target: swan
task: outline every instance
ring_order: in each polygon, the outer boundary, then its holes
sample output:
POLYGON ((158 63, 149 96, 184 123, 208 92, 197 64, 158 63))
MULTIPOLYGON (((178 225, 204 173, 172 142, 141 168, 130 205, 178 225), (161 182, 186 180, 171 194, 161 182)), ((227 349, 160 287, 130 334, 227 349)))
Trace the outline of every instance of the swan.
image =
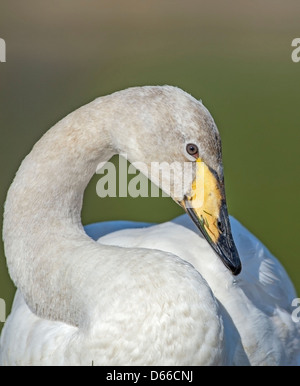
POLYGON ((99 98, 68 115, 42 137, 22 163, 8 192, 4 213, 3 236, 8 269, 17 289, 12 311, 3 329, 0 342, 0 365, 291 365, 300 363, 300 327, 291 318, 291 304, 296 295, 292 284, 282 266, 260 242, 236 220, 228 215, 226 204, 220 138, 215 122, 204 105, 182 90, 171 86, 148 86, 132 88, 99 98), (163 224, 120 222, 105 222, 82 227, 80 215, 84 190, 99 164, 107 161, 116 153, 126 154, 131 163, 142 161, 148 168, 154 160, 167 164, 177 161, 176 173, 160 181, 159 172, 151 174, 151 180, 165 190, 171 186, 170 196, 186 210, 186 214, 163 224), (184 180, 181 166, 187 162, 193 172, 184 180))

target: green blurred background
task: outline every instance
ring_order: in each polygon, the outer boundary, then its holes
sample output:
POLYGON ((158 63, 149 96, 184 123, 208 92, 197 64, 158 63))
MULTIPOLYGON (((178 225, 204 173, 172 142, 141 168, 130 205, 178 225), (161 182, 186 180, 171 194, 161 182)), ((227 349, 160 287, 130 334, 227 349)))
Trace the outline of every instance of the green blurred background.
MULTIPOLYGON (((44 132, 69 112, 99 96, 131 86, 169 84, 179 86, 202 100, 214 116, 222 136, 227 196, 229 211, 261 239, 284 265, 300 293, 299 229, 299 185, 300 63, 291 62, 292 40, 300 35, 300 1, 254 0, 250 1, 232 0, 225 1, 173 0, 53 0, 49 2, 39 0, 15 1, 1 0, 0 37, 7 41, 7 63, 0 63, 1 148, 0 155, 1 175, 0 200, 3 207, 7 190, 21 161, 44 132)), ((84 224, 109 219, 131 219, 155 222, 161 222, 182 213, 181 209, 169 198, 129 199, 120 198, 100 199, 96 194, 97 175, 87 189, 82 216, 84 224)), ((15 290, 8 274, 1 243, 0 268, 0 297, 6 300, 8 314, 15 290)))

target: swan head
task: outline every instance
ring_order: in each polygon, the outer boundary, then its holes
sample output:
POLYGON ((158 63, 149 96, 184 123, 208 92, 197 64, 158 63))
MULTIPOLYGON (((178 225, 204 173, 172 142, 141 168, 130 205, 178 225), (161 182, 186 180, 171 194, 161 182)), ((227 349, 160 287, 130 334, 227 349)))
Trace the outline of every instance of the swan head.
POLYGON ((114 139, 115 147, 119 153, 125 153, 131 163, 183 207, 226 266, 235 276, 241 272, 241 262, 232 236, 226 204, 220 135, 213 119, 209 112, 202 103, 180 89, 169 86, 145 87, 128 89, 118 93, 118 129, 114 139), (120 116, 120 110, 125 111, 125 117, 120 116), (120 103, 126 103, 121 110, 120 103), (126 127, 130 121, 130 128, 126 127))

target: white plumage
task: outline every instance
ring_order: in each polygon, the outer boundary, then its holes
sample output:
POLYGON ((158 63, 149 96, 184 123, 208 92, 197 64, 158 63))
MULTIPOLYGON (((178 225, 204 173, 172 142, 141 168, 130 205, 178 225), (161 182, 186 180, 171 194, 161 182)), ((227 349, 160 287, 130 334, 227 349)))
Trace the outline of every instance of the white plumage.
POLYGON ((142 158, 147 163, 156 157, 163 161, 183 160, 183 144, 192 140, 199 144, 200 155, 222 181, 222 168, 216 127, 209 114, 202 104, 180 90, 170 87, 152 87, 127 90, 105 98, 101 98, 69 115, 46 134, 25 159, 9 192, 5 209, 4 233, 5 249, 10 273, 18 288, 12 311, 4 327, 0 343, 0 365, 292 365, 300 363, 300 325, 291 321, 292 301, 296 296, 293 286, 281 265, 255 237, 234 219, 230 219, 233 237, 243 265, 242 274, 233 277, 187 215, 160 225, 120 222, 87 225, 85 234, 80 222, 80 215, 83 192, 98 163, 105 161, 117 152, 126 151, 131 162, 142 158), (160 145, 170 150, 168 154, 162 153, 160 145))
MULTIPOLYGON (((207 282, 214 295, 230 316, 233 322, 229 328, 232 333, 237 328, 246 356, 242 358, 240 350, 234 358, 234 363, 241 363, 245 365, 248 361, 253 365, 290 365, 299 363, 300 357, 300 325, 293 322, 291 316, 293 310, 292 301, 296 296, 294 288, 284 269, 278 261, 258 239, 254 236, 235 219, 231 217, 232 232, 242 261, 243 271, 239 276, 233 277, 216 256, 203 238, 199 237, 199 232, 186 214, 172 221, 149 228, 122 230, 100 237, 99 242, 104 244, 117 245, 128 248, 133 247, 157 249, 172 253, 191 263, 207 282)), ((94 229, 104 230, 100 224, 96 224, 94 229)), ((233 339, 231 343, 234 349, 236 343, 233 339)))

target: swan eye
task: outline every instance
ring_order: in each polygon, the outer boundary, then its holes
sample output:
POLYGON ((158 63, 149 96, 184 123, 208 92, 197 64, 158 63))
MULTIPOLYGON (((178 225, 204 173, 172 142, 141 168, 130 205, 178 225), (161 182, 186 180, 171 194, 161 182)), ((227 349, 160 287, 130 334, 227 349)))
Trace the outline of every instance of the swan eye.
POLYGON ((193 144, 187 144, 186 149, 187 153, 192 156, 196 158, 200 157, 199 156, 199 151, 197 145, 193 144))

